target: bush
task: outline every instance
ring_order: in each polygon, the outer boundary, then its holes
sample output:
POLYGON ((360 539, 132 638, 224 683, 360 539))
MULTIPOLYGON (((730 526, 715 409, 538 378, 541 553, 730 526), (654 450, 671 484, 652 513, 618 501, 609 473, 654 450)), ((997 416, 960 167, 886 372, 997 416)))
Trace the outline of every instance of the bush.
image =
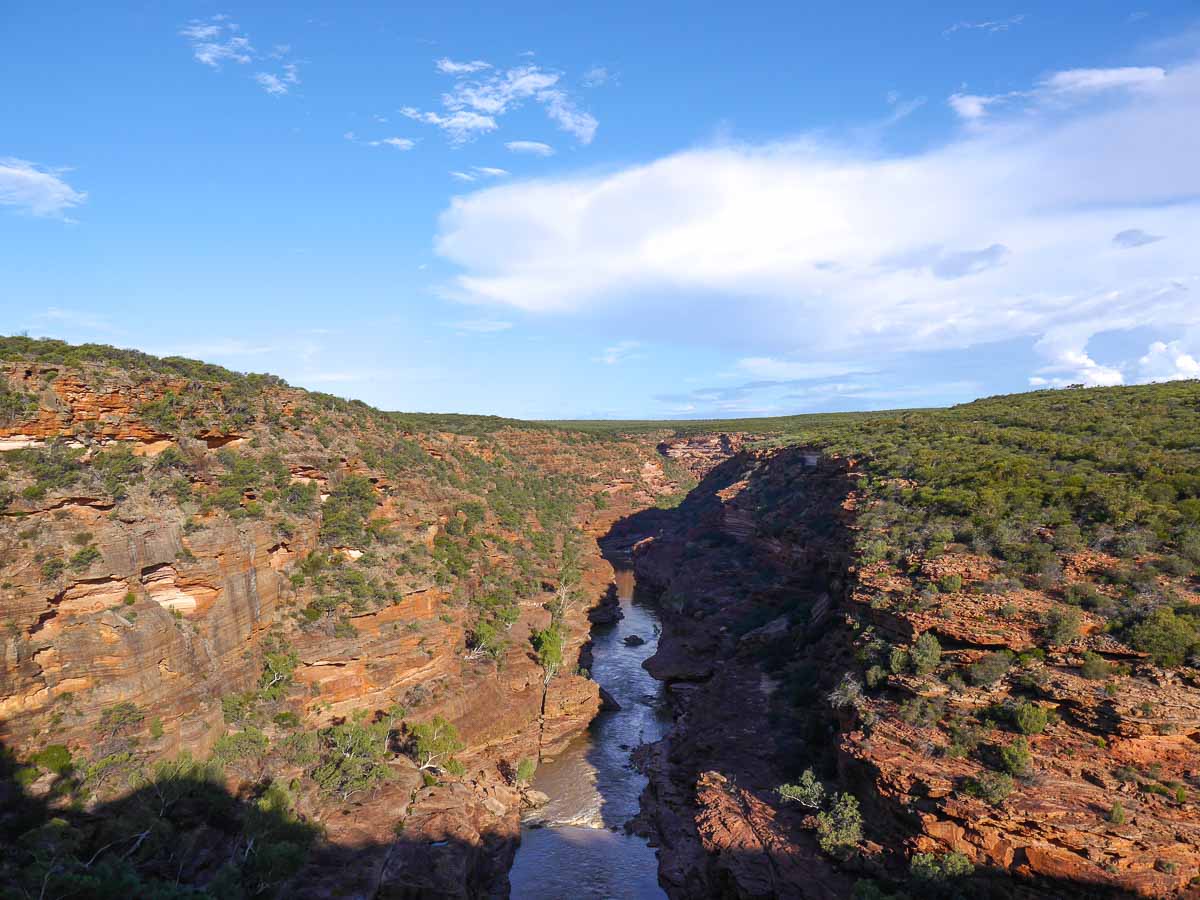
POLYGON ((916 640, 909 654, 914 672, 919 675, 926 675, 931 673, 937 668, 941 658, 941 647, 936 637, 930 632, 923 632, 916 640))
POLYGON ((1018 738, 1010 743, 999 748, 1001 763, 1005 771, 1012 775, 1023 775, 1028 772, 1032 761, 1032 757, 1028 743, 1024 738, 1018 738))
POLYGON ((944 593, 954 593, 960 591, 963 585, 963 580, 961 576, 957 574, 949 574, 942 577, 937 583, 939 590, 944 593))
POLYGON ((515 775, 516 780, 518 784, 526 785, 531 783, 537 768, 537 763, 535 759, 531 758, 524 758, 519 761, 515 775))
POLYGON ((986 772, 968 781, 965 789, 968 794, 979 798, 992 805, 999 805, 1011 794, 1013 787, 1013 780, 1011 776, 1003 773, 986 772))
POLYGON ((72 569, 79 572, 85 571, 94 562, 101 557, 100 551, 93 545, 88 545, 77 552, 69 559, 69 564, 72 569))
POLYGON ((843 793, 838 796, 830 810, 819 813, 817 817, 818 842, 822 850, 833 855, 840 855, 857 844, 862 839, 862 821, 858 803, 855 797, 847 793, 843 793))
POLYGON ((1006 650, 988 653, 968 668, 968 676, 971 683, 977 686, 988 686, 993 684, 1003 677, 1011 666, 1013 658, 1012 653, 1006 650))
POLYGON ((933 853, 919 853, 914 855, 910 862, 910 872, 913 878, 923 882, 943 882, 969 876, 974 872, 974 866, 964 854, 957 852, 951 852, 941 856, 933 853))
POLYGON ((1200 643, 1200 634, 1191 618, 1177 615, 1171 607, 1161 606, 1154 610, 1140 622, 1128 629, 1126 637, 1128 643, 1135 649, 1149 654, 1158 665, 1166 667, 1181 665, 1200 643))
POLYGON ((1083 662, 1080 671, 1081 676, 1090 680, 1102 680, 1108 677, 1114 670, 1114 666, 1098 654, 1089 651, 1085 653, 1083 662))
POLYGON ((1048 713, 1046 709, 1036 704, 1021 701, 1013 710, 1013 717, 1014 723, 1020 732, 1027 735, 1043 733, 1048 722, 1048 713))
POLYGON ((1082 616, 1078 609, 1071 607, 1055 607, 1047 612, 1043 620, 1043 634, 1052 644, 1059 645, 1068 643, 1079 636, 1082 623, 1082 616))
POLYGON ((1123 825, 1126 820, 1126 815, 1122 805, 1119 801, 1115 801, 1109 813, 1109 822, 1116 825, 1123 825))
POLYGON ((34 755, 31 761, 40 768, 57 775, 65 775, 72 769, 72 759, 70 751, 64 744, 54 744, 46 747, 34 755))
POLYGON ((553 623, 546 628, 533 633, 531 640, 537 653, 538 659, 545 672, 545 679, 548 683, 554 676, 562 665, 564 637, 561 627, 557 623, 553 623))
POLYGON ((825 793, 823 785, 815 776, 812 769, 806 769, 796 783, 785 783, 778 788, 778 793, 783 800, 796 802, 808 808, 818 809, 823 805, 825 793))

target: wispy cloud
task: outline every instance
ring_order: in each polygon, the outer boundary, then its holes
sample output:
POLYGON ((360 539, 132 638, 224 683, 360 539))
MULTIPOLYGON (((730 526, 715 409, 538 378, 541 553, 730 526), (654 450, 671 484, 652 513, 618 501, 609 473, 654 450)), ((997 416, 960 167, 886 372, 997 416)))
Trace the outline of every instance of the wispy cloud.
POLYGON ((551 145, 541 142, 525 140, 505 142, 505 147, 511 152, 523 154, 528 154, 545 157, 551 156, 555 154, 555 150, 551 145))
POLYGON ((69 169, 47 167, 16 158, 0 158, 0 206, 13 207, 38 216, 65 218, 66 211, 82 204, 86 200, 87 194, 71 187, 62 177, 69 169))
POLYGON ((491 64, 485 61, 477 60, 466 62, 456 62, 446 57, 442 57, 434 62, 438 71, 447 74, 458 75, 475 73, 492 68, 491 64))
POLYGON ((42 322, 51 322, 81 332, 111 335, 121 333, 106 316, 82 310, 52 306, 41 312, 34 315, 32 320, 42 322))
POLYGON ((368 145, 373 147, 386 146, 403 151, 407 151, 413 149, 417 143, 414 140, 400 137, 389 137, 382 139, 367 141, 368 145))
POLYGON ((642 346, 641 342, 636 340, 622 340, 604 349, 595 361, 610 365, 614 365, 632 359, 638 358, 642 355, 639 351, 642 346))
POLYGON ((474 166, 468 171, 451 171, 450 175, 457 180, 468 183, 476 182, 483 179, 504 177, 510 174, 507 170, 495 167, 474 166))
POLYGON ((205 20, 193 20, 178 32, 190 43, 195 61, 214 68, 219 68, 222 63, 249 64, 254 58, 254 49, 248 37, 241 33, 240 25, 230 21, 227 15, 220 14, 205 20))
POLYGON ((1121 67, 1100 69, 1078 68, 1054 73, 1029 90, 1011 91, 993 95, 977 95, 957 92, 949 97, 948 103, 961 118, 969 122, 978 122, 994 108, 1023 103, 1030 109, 1061 108, 1093 95, 1123 90, 1132 91, 1149 89, 1166 77, 1165 69, 1158 67, 1121 67))
POLYGON ((593 139, 599 124, 593 115, 578 108, 574 99, 562 85, 562 75, 533 64, 497 69, 484 61, 458 62, 443 57, 434 63, 438 71, 456 77, 453 86, 441 95, 442 113, 410 106, 402 107, 401 114, 442 129, 453 144, 463 144, 482 134, 497 130, 499 118, 529 101, 540 104, 550 119, 582 144, 589 144, 593 139))
POLYGON ((582 85, 587 88, 594 88, 602 86, 611 80, 612 76, 609 70, 603 66, 595 66, 585 72, 581 80, 582 85))
POLYGON ((987 33, 998 33, 1007 31, 1023 23, 1027 17, 1023 14, 1019 14, 1006 19, 977 21, 973 22, 967 21, 961 21, 943 30, 943 36, 948 36, 960 31, 981 31, 987 33))
POLYGON ((280 96, 288 94, 292 88, 300 83, 298 62, 285 61, 291 52, 291 46, 287 44, 275 44, 270 51, 260 54, 254 47, 249 37, 228 15, 219 14, 206 19, 196 19, 181 28, 179 33, 190 44, 194 60, 213 69, 220 69, 223 63, 246 64, 256 61, 265 62, 270 65, 274 62, 280 63, 277 71, 258 71, 253 74, 254 81, 269 95, 280 96))

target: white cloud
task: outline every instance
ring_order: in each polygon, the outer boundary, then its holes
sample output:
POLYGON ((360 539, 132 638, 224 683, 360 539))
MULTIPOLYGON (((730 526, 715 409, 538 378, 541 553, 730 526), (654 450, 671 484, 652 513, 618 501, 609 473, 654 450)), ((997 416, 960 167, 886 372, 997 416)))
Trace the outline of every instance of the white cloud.
POLYGON ((975 30, 990 33, 998 33, 1007 31, 1013 27, 1022 24, 1026 17, 1023 13, 1006 19, 973 22, 963 21, 949 27, 943 31, 943 36, 948 36, 959 31, 966 31, 975 30))
POLYGON ((263 88, 266 93, 273 95, 283 95, 288 93, 289 88, 286 82, 276 75, 271 73, 259 72, 254 76, 257 83, 263 88))
POLYGON ((410 106, 400 110, 405 116, 442 128, 453 143, 461 144, 471 140, 479 134, 496 130, 499 118, 531 100, 541 105, 551 120, 583 144, 591 143, 599 124, 592 115, 579 109, 570 95, 561 85, 562 74, 545 70, 532 63, 497 71, 482 61, 460 63, 444 58, 435 62, 439 71, 456 76, 453 87, 442 95, 441 101, 446 113, 423 111, 410 106))
POLYGON ((535 141, 521 140, 505 142, 505 147, 511 152, 547 157, 554 155, 555 151, 553 147, 545 143, 535 141))
POLYGON ((416 142, 412 139, 397 137, 390 137, 376 140, 368 141, 367 144, 374 147, 381 146, 388 146, 398 150, 405 151, 412 150, 415 146, 416 142))
POLYGON ((1103 69, 1081 68, 1053 73, 1029 90, 1008 92, 994 95, 978 95, 959 92, 948 97, 948 103, 961 118, 969 122, 979 122, 993 108, 1024 101, 1030 111, 1043 110, 1048 107, 1056 111, 1092 95, 1119 90, 1142 91, 1152 88, 1166 77, 1166 71, 1159 67, 1123 67, 1103 69))
POLYGON ((400 110, 402 115, 412 119, 437 126, 445 132, 453 144, 466 143, 479 134, 495 131, 498 126, 493 117, 468 111, 458 111, 446 116, 432 112, 423 112, 412 107, 405 107, 400 110))
MULTIPOLYGON (((1114 383, 1122 371, 1087 354, 1089 339, 1106 331, 1190 325, 1199 321, 1200 247, 1200 127, 1200 65, 1174 67, 1162 78, 1137 81, 1138 89, 1080 93, 1075 87, 1057 92, 1055 104, 1042 104, 1041 90, 939 146, 891 158, 810 137, 766 145, 721 145, 690 150, 611 172, 529 180, 456 196, 441 217, 436 251, 462 270, 445 288, 448 297, 541 313, 601 316, 635 340, 669 321, 688 340, 773 358, 868 361, 880 354, 959 349, 1018 338, 1035 342, 1045 368, 1041 379, 1114 383), (1113 241, 1133 220, 1149 235, 1172 235, 1129 254, 1113 241)), ((1050 79, 1045 84, 1079 85, 1088 79, 1050 79)))
POLYGON ((610 365, 615 365, 630 359, 639 358, 641 354, 637 352, 641 346, 641 342, 636 340, 623 340, 604 349, 601 354, 595 361, 610 365))
POLYGON ((1178 340, 1169 342, 1158 341, 1151 344, 1146 353, 1138 362, 1140 381, 1166 381, 1190 379, 1200 379, 1200 346, 1193 348, 1184 348, 1185 341, 1178 340))
POLYGON ((191 46, 194 59, 203 64, 218 69, 223 62, 246 64, 254 59, 254 50, 248 37, 240 33, 240 27, 236 24, 228 21, 228 17, 219 15, 207 20, 194 20, 180 30, 179 34, 185 38, 191 46))
POLYGON ((63 217, 66 211, 83 203, 86 199, 86 193, 73 189, 61 176, 69 170, 44 167, 34 163, 14 158, 0 158, 0 205, 21 209, 38 216, 63 217))
POLYGON ((460 331, 484 334, 505 331, 513 327, 511 322, 489 319, 474 319, 448 323, 450 327, 460 331))
POLYGON ((476 60, 468 62, 457 62, 445 57, 435 60, 435 67, 442 73, 455 75, 475 73, 492 68, 491 64, 481 60, 476 60))
POLYGON ((1056 73, 1041 83, 1043 88, 1056 93, 1079 93, 1109 90, 1120 88, 1135 88, 1154 84, 1163 80, 1167 76, 1161 67, 1124 67, 1104 69, 1074 69, 1056 73))
POLYGON ((464 182, 475 182, 481 179, 505 177, 511 173, 501 168, 476 166, 469 171, 451 171, 449 174, 457 180, 464 182))

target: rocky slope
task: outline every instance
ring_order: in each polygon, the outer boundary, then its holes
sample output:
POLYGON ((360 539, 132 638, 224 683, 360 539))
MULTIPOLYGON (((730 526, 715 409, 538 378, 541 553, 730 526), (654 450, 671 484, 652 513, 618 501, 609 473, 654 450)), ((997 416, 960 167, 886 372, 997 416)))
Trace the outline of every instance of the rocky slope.
MULTIPOLYGON (((177 375, 84 361, 72 364, 21 359, 1 365, 4 517, 0 519, 0 607, 5 629, 0 651, 0 741, 20 760, 59 746, 71 756, 70 769, 29 765, 18 772, 38 799, 92 808, 129 791, 159 759, 216 754, 225 761, 226 784, 236 797, 258 797, 265 779, 289 786, 293 815, 324 828, 324 837, 288 892, 308 896, 502 896, 516 839, 523 792, 514 775, 519 762, 554 754, 591 719, 599 705, 597 686, 575 670, 588 632, 587 612, 605 597, 613 573, 594 546, 612 522, 678 487, 665 476, 650 443, 598 442, 543 429, 502 429, 471 435, 413 427, 355 405, 289 388, 275 380, 177 375), (316 784, 314 740, 345 721, 375 721, 398 705, 405 709, 385 739, 398 747, 376 759, 392 776, 341 796, 316 784), (460 735, 454 767, 424 774, 399 750, 417 726, 443 717, 460 735), (551 680, 529 641, 553 621, 562 633, 561 662, 551 680), (349 847, 356 848, 353 869, 344 867, 349 847)), ((189 863, 195 884, 216 877, 230 847, 227 839, 189 863)))
MULTIPOLYGON (((1200 813, 1193 798, 1200 781, 1200 681, 1194 668, 1164 669, 1101 630, 1099 618, 1084 612, 1077 631, 1046 639, 1047 610, 1058 605, 1042 587, 993 586, 998 560, 956 551, 910 560, 907 572, 884 562, 864 564, 854 549, 862 509, 870 504, 851 462, 797 448, 743 453, 714 467, 713 441, 691 440, 702 451, 691 463, 708 476, 677 510, 647 512, 620 523, 604 541, 607 553, 633 561, 641 588, 658 594, 665 631, 647 669, 667 683, 676 715, 671 735, 639 756, 651 782, 643 799, 643 828, 661 845, 661 879, 672 897, 809 897, 882 896, 899 888, 916 896, 951 895, 960 890, 996 897, 1195 896, 1200 870, 1200 813), (826 830, 815 814, 840 790, 853 795, 861 808, 862 830, 841 846, 820 846, 826 830), (809 768, 825 785, 825 804, 785 800, 777 789, 809 768), (905 602, 918 578, 944 586, 918 603, 905 602), (936 635, 937 657, 914 666, 929 641, 918 636, 936 635), (983 671, 999 657, 995 675, 983 671), (1019 743, 1025 753, 1004 754, 1019 743)), ((1112 559, 1084 552, 1063 556, 1071 582, 1089 582, 1112 559)))

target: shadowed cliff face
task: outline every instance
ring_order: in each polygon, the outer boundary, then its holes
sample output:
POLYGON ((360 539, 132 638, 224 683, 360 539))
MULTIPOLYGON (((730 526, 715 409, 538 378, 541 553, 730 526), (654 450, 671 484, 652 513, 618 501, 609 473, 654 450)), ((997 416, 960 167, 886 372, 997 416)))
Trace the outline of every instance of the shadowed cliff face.
MULTIPOLYGON (((947 687, 996 647, 1028 648, 1040 639, 1018 613, 1000 626, 966 594, 959 614, 938 618, 915 606, 898 616, 869 602, 880 586, 880 566, 858 568, 849 550, 859 508, 852 465, 797 448, 741 454, 716 466, 677 509, 643 511, 617 523, 601 543, 611 558, 632 562, 641 587, 656 590, 665 631, 646 669, 666 683, 676 722, 667 737, 637 754, 649 779, 640 825, 660 846, 660 877, 672 897, 846 897, 857 879, 875 879, 882 891, 905 889, 912 896, 1078 897, 1183 896, 1200 860, 1200 836, 1191 807, 1160 794, 1133 791, 1108 774, 1141 749, 1153 756, 1164 779, 1187 785, 1196 778, 1195 686, 1147 668, 1108 694, 1074 675, 1071 658, 1039 658, 1037 679, 1020 677, 1020 667, 989 687, 947 687), (776 789, 810 768, 828 793, 853 793, 862 814, 862 839, 833 854, 820 850, 816 809, 783 800, 776 789), (916 636, 928 631, 940 638, 942 660, 927 674, 881 670, 871 682, 863 673, 883 655, 884 637, 911 652, 916 636), (989 802, 972 794, 972 784, 1004 764, 1000 749, 1020 739, 1032 745, 1032 757, 1006 797, 989 802), (917 852, 940 861, 952 850, 975 867, 970 878, 914 879, 908 865, 917 852), (1002 717, 1021 704, 1049 698, 1060 715, 1025 737, 1002 717), (979 726, 979 749, 962 755, 951 748, 962 716, 996 709, 990 725, 979 726), (1176 725, 1146 729, 1138 699, 1176 725), (844 676, 858 680, 847 693, 844 676)), ((965 560, 949 554, 924 565, 973 576, 965 560)), ((1008 602, 1046 603, 1031 593, 1008 602)))

